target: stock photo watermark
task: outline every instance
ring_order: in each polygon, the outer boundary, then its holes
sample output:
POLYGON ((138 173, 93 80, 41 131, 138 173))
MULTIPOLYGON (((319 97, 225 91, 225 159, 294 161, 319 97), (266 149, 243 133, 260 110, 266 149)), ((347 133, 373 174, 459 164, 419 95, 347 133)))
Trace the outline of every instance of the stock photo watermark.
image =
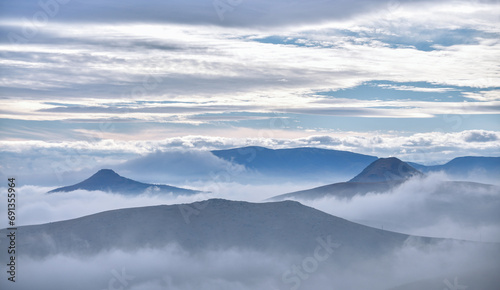
POLYGON ((237 7, 243 3, 243 0, 214 0, 212 3, 214 9, 218 16, 220 21, 224 21, 225 17, 224 16, 226 13, 234 11, 237 7))
POLYGON ((201 212, 202 210, 208 206, 209 201, 208 200, 200 202, 197 202, 191 205, 186 204, 182 204, 178 205, 178 208, 186 224, 190 224, 191 222, 191 216, 198 216, 201 212))
POLYGON ((108 283, 108 287, 101 290, 123 290, 129 288, 130 284, 130 282, 134 280, 136 276, 127 275, 125 267, 122 267, 121 272, 119 272, 115 269, 111 269, 111 274, 113 277, 109 279, 108 283))
POLYGON ((46 1, 39 1, 38 4, 39 10, 34 13, 31 17, 31 19, 24 17, 22 18, 23 24, 21 34, 10 32, 7 36, 10 42, 18 44, 22 43, 26 43, 38 35, 40 29, 44 27, 48 24, 50 20, 57 16, 61 10, 62 6, 67 4, 72 0, 48 0, 46 1))
POLYGON ((16 179, 13 177, 9 177, 7 180, 8 189, 7 190, 7 204, 8 212, 7 210, 8 223, 9 227, 7 229, 8 234, 6 235, 8 243, 8 247, 7 251, 9 259, 8 258, 9 263, 7 263, 7 273, 10 275, 7 279, 11 282, 16 282, 16 269, 17 265, 16 254, 16 235, 17 231, 16 222, 16 199, 17 201, 16 192, 16 179))
POLYGON ((458 281, 458 277, 455 277, 452 284, 448 279, 444 279, 443 282, 446 286, 443 290, 463 290, 468 289, 468 286, 462 285, 460 285, 458 281))
POLYGON ((330 235, 325 238, 319 237, 316 240, 318 245, 314 250, 312 255, 305 257, 299 265, 294 264, 290 270, 285 271, 282 275, 282 282, 286 284, 291 290, 295 290, 299 289, 302 284, 302 282, 310 278, 311 275, 317 271, 322 263, 329 259, 332 254, 341 246, 341 244, 334 242, 331 235, 330 235))

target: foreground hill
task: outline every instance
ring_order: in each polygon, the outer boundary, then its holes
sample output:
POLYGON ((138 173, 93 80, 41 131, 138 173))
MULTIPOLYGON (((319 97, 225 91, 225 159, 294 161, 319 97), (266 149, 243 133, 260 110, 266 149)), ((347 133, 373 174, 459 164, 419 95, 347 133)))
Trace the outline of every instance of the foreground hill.
MULTIPOLYGON (((19 227, 16 231, 20 279, 14 284, 2 278, 0 285, 6 289, 83 289, 114 289, 121 288, 146 290, 151 289, 245 289, 369 289, 380 290, 428 277, 430 270, 433 275, 440 275, 447 271, 489 269, 498 264, 500 247, 496 245, 411 236, 368 227, 342 219, 292 201, 265 203, 254 203, 214 199, 188 204, 154 206, 114 210, 70 220, 38 225, 19 227), (55 270, 61 275, 49 275, 55 270)), ((4 229, 0 231, 0 244, 7 244, 9 231, 4 229)), ((0 260, 8 261, 7 251, 0 251, 0 260)))
MULTIPOLYGON (((368 227, 342 219, 292 201, 265 203, 253 203, 216 199, 190 204, 155 206, 114 210, 70 220, 39 225, 18 227, 18 235, 24 237, 19 242, 24 254, 43 257, 49 255, 64 253, 88 255, 111 249, 133 250, 146 246, 156 248, 160 248, 172 243, 177 243, 187 250, 224 249, 235 247, 262 250, 301 252, 314 248, 318 237, 332 236, 335 242, 343 245, 345 251, 349 249, 359 253, 382 253, 387 250, 403 245, 410 236, 368 227)), ((423 239, 428 242, 433 239, 423 239)), ((1 235, 0 240, 6 236, 1 235)))
POLYGON ((149 184, 136 181, 123 177, 119 175, 111 169, 101 169, 89 178, 81 182, 74 185, 62 187, 49 191, 49 193, 62 192, 69 192, 79 190, 96 191, 96 190, 129 195, 137 195, 145 192, 146 191, 153 194, 170 193, 181 195, 189 195, 198 193, 198 191, 190 190, 167 185, 149 184))

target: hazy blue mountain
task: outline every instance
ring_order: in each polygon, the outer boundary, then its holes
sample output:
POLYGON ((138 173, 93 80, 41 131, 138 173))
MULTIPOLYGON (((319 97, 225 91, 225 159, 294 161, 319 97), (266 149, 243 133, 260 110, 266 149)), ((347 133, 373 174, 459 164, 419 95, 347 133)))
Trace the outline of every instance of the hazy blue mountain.
POLYGON ((394 157, 388 158, 380 158, 372 163, 367 167, 359 174, 348 182, 381 182, 392 181, 405 180, 414 176, 420 176, 423 174, 408 164, 394 157))
POLYGON ((320 176, 340 176, 348 178, 358 173, 369 164, 377 159, 378 157, 343 151, 315 148, 270 149, 253 146, 226 150, 216 150, 211 152, 217 157, 243 165, 247 168, 262 173, 267 176, 287 176, 291 178, 314 179, 320 176))
MULTIPOLYGON (((318 176, 337 176, 347 179, 359 173, 378 158, 374 156, 359 154, 351 152, 308 147, 304 148, 272 149, 254 146, 231 149, 210 151, 217 157, 243 165, 248 169, 263 173, 263 177, 280 176, 313 180, 318 176)), ((470 174, 482 175, 490 177, 500 176, 500 157, 458 157, 443 165, 427 166, 411 162, 404 163, 404 167, 392 169, 396 175, 404 173, 398 171, 408 169, 408 173, 415 173, 413 169, 423 172, 444 171, 452 175, 465 177, 470 174)), ((382 181, 380 175, 378 179, 370 180, 370 182, 382 181)), ((400 163, 395 165, 399 167, 400 163)))
POLYGON ((407 164, 396 158, 391 158, 379 158, 371 163, 356 176, 349 181, 331 184, 310 189, 284 194, 272 198, 271 200, 281 200, 289 198, 310 199, 315 199, 327 196, 334 196, 340 198, 351 198, 356 195, 364 195, 369 192, 374 192, 379 193, 386 192, 399 185, 408 178, 417 175, 423 174, 407 164))
POLYGON ((401 184, 403 181, 392 181, 388 182, 341 182, 304 190, 278 195, 268 200, 283 200, 293 198, 308 200, 317 199, 329 196, 334 196, 338 198, 351 198, 357 195, 364 195, 370 192, 377 193, 383 193, 389 191, 396 186, 401 184))
POLYGON ((68 192, 76 190, 83 190, 94 191, 98 190, 103 191, 124 194, 140 194, 146 191, 155 194, 168 193, 172 193, 180 195, 188 195, 198 193, 198 191, 190 190, 167 185, 149 184, 136 181, 123 177, 119 175, 111 169, 101 169, 89 178, 81 182, 74 185, 62 187, 49 191, 49 193, 60 192, 68 192))
MULTIPOLYGON (((356 195, 364 195, 368 193, 382 193, 387 192, 402 184, 409 178, 416 176, 423 176, 422 173, 406 163, 396 158, 380 158, 372 163, 360 173, 349 181, 331 184, 314 188, 284 194, 273 197, 269 200, 282 200, 292 198, 305 199, 303 200, 318 199, 327 196, 333 196, 339 198, 351 198, 356 195)), ((469 182, 451 181, 442 183, 434 189, 436 193, 449 193, 465 191, 472 192, 475 190, 495 190, 497 187, 487 184, 469 182)))
POLYGON ((500 176, 500 157, 478 157, 469 156, 465 157, 461 157, 455 158, 448 162, 442 165, 428 166, 423 165, 416 163, 408 163, 413 167, 423 172, 430 172, 443 171, 451 175, 462 177, 466 177, 469 175, 483 175, 490 177, 500 176))

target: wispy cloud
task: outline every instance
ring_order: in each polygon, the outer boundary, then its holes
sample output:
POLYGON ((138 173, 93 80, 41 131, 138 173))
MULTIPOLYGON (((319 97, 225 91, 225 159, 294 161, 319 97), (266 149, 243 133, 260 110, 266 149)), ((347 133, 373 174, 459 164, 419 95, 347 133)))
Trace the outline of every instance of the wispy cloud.
POLYGON ((36 12, 49 13, 34 0, 18 3, 2 4, 3 19, 0 26, 0 88, 2 92, 0 116, 3 151, 31 149, 40 146, 49 150, 84 148, 89 155, 98 156, 103 152, 118 152, 113 161, 148 153, 166 148, 223 148, 248 145, 274 147, 317 146, 384 156, 393 155, 416 160, 424 152, 428 163, 461 155, 499 155, 498 140, 500 103, 498 96, 498 62, 500 50, 497 1, 375 1, 242 2, 225 11, 222 19, 211 1, 150 1, 147 6, 130 0, 117 7, 108 1, 66 2, 43 23, 32 23, 36 12), (23 37, 24 41, 12 42, 12 35, 23 37))

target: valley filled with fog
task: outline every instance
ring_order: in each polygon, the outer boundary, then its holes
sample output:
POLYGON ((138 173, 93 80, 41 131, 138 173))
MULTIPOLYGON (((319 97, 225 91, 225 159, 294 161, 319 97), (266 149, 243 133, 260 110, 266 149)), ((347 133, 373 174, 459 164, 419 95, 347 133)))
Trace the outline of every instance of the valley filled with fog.
MULTIPOLYGON (((492 289, 490 284, 497 282, 494 273, 500 259, 500 193, 498 185, 458 181, 458 177, 444 170, 422 173, 401 160, 393 158, 366 160, 368 166, 353 176, 343 177, 340 169, 323 165, 334 174, 314 183, 299 178, 302 163, 282 165, 283 171, 276 167, 258 183, 259 169, 233 159, 212 156, 213 164, 226 166, 224 170, 211 170, 209 179, 202 180, 199 168, 185 168, 183 174, 198 181, 161 186, 157 183, 142 183, 120 175, 127 170, 101 170, 80 183, 60 188, 26 185, 17 188, 22 194, 18 214, 20 249, 19 262, 30 279, 16 284, 17 289, 29 289, 40 283, 52 289, 116 289, 228 289, 390 289, 413 289, 411 283, 442 288, 446 280, 453 285, 455 277, 462 277, 460 283, 474 283, 481 289, 492 289), (135 192, 123 189, 122 184, 146 189, 135 192), (292 178, 283 183, 283 172, 292 178), (56 277, 49 274, 54 271, 60 274, 56 277)), ((147 161, 153 176, 161 176, 165 159, 156 157, 147 161)), ((315 150, 300 149, 286 154, 314 154, 315 150)), ((180 156, 207 156, 211 153, 183 152, 180 156)), ((461 170, 461 174, 481 169, 476 167, 461 170)), ((277 150, 265 159, 274 159, 273 154, 282 154, 277 150)), ((0 215, 7 215, 6 209, 1 209, 0 215)), ((122 169, 129 162, 114 167, 122 169)))

